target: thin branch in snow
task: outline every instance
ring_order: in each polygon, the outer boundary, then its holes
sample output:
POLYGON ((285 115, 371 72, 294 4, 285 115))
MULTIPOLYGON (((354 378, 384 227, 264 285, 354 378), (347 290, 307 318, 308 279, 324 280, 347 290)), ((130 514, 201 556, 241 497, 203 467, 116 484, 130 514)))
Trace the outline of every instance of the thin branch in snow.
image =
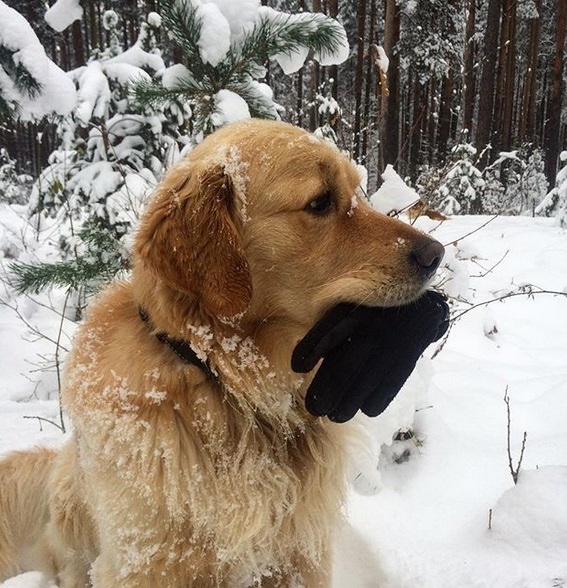
POLYGON ((524 430, 522 444, 518 461, 516 467, 514 467, 511 452, 511 420, 510 399, 508 395, 508 385, 505 392, 504 399, 507 409, 507 449, 509 468, 515 485, 517 484, 518 478, 522 463, 527 439, 527 432, 524 430))
POLYGON ((40 425, 40 430, 43 431, 42 424, 40 423, 44 422, 48 423, 54 426, 59 429, 62 433, 65 433, 65 428, 62 421, 61 420, 61 425, 54 421, 43 417, 35 416, 23 416, 24 419, 37 419, 40 425))
POLYGON ((496 220, 501 215, 497 214, 496 214, 481 225, 476 228, 468 233, 448 243, 444 244, 444 246, 457 243, 457 242, 461 241, 475 233, 481 230, 489 224, 496 220))
POLYGON ((510 250, 507 250, 501 258, 497 262, 487 269, 482 266, 477 259, 473 260, 478 266, 482 268, 483 273, 478 274, 469 276, 472 278, 482 278, 491 273, 500 265, 509 254, 510 250))
POLYGON ((537 287, 531 284, 528 284, 521 287, 520 291, 510 292, 504 295, 482 302, 473 305, 451 318, 451 322, 455 322, 470 311, 480 307, 486 306, 496 302, 519 296, 525 296, 532 297, 536 295, 543 294, 558 296, 563 296, 567 298, 567 292, 539 289, 535 291, 532 289, 537 287))

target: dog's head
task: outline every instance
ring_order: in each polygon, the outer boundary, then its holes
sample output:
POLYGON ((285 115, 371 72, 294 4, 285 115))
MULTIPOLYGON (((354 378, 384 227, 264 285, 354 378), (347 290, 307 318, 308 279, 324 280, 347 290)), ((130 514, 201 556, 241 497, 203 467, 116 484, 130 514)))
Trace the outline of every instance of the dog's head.
POLYGON ((329 307, 341 301, 361 302, 368 305, 391 306, 408 302, 421 294, 442 258, 443 249, 440 244, 408 225, 372 210, 360 193, 360 178, 353 164, 334 147, 302 130, 282 122, 251 120, 226 127, 210 136, 167 174, 148 208, 137 236, 135 251, 135 264, 149 270, 155 279, 212 317, 232 317, 243 314, 251 323, 273 319, 310 325, 329 307))

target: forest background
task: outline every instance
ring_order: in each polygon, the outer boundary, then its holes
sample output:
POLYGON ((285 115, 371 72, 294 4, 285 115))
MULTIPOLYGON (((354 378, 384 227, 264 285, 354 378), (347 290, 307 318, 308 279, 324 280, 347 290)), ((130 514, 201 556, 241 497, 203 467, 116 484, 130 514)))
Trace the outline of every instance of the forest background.
MULTIPOLYGON (((323 128, 367 170, 369 193, 377 188, 388 163, 429 203, 448 212, 533 214, 545 195, 556 186, 566 139, 567 107, 565 96, 565 75, 567 2, 556 0, 262 0, 262 4, 283 12, 321 12, 338 19, 346 31, 350 47, 349 58, 339 65, 324 66, 309 57, 298 71, 285 76, 274 60, 267 61, 263 79, 272 89, 278 117, 313 131, 323 128)), ((35 0, 7 0, 7 4, 20 12, 30 23, 50 59, 68 73, 95 61, 112 57, 136 45, 149 14, 160 11, 160 0, 82 1, 83 15, 61 31, 55 31, 45 20, 46 3, 35 0)), ((36 181, 50 161, 50 156, 61 144, 61 123, 53 118, 33 121, 4 116, 0 123, 0 146, 13 174, 28 174, 28 181, 36 181)), ((191 70, 190 56, 166 34, 166 28, 153 27, 150 53, 157 50, 165 65, 183 64, 191 70)), ((175 138, 194 132, 196 105, 189 100, 176 113, 175 138)), ((112 114, 108 108, 88 117, 73 128, 73 133, 86 142, 93 125, 104 128, 112 114)), ((540 213, 549 214, 562 205, 557 199, 540 213)), ((0 51, 0 64, 8 61, 0 51)))

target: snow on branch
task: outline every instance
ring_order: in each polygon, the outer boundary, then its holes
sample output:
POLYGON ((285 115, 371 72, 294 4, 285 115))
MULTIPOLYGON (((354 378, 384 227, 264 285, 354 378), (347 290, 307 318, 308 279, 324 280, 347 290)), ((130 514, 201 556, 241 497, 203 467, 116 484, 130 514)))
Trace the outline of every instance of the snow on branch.
POLYGON ((273 119, 278 119, 278 105, 274 102, 271 89, 259 81, 267 74, 264 65, 269 59, 277 61, 285 73, 292 73, 301 68, 310 55, 324 65, 338 64, 346 60, 349 54, 349 47, 345 30, 336 20, 320 13, 287 14, 261 5, 259 0, 246 0, 236 3, 220 0, 165 0, 159 4, 163 26, 172 40, 183 52, 185 65, 177 64, 166 69, 160 79, 140 81, 133 90, 141 104, 156 106, 177 102, 189 104, 193 113, 194 133, 196 137, 205 135, 229 121, 249 116, 273 119))
POLYGON ((80 0, 57 0, 47 11, 45 14, 45 21, 56 31, 61 32, 77 20, 81 19, 83 15, 83 9, 80 4, 80 0))
POLYGON ((76 102, 76 92, 72 80, 56 65, 48 58, 38 38, 25 18, 19 13, 0 0, 0 106, 24 120, 39 119, 50 114, 66 115, 72 111, 76 102))

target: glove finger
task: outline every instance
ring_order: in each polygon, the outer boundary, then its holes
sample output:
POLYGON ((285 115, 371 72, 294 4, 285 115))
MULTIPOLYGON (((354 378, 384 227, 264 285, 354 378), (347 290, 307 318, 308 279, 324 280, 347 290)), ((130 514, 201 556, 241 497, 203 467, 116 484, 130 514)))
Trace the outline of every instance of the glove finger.
POLYGON ((367 397, 361 409, 367 416, 374 417, 382 413, 389 405, 401 389, 413 371, 420 356, 414 354, 405 358, 404 361, 393 361, 382 377, 379 388, 372 394, 367 397))
POLYGON ((438 339, 447 331, 449 318, 449 308, 442 295, 433 291, 428 291, 422 297, 410 304, 404 306, 385 309, 383 320, 385 324, 384 330, 390 328, 393 341, 405 342, 405 345, 425 347, 438 339))
POLYGON ((450 310, 448 305, 446 296, 436 291, 427 291, 424 296, 427 296, 430 302, 432 302, 435 308, 435 312, 438 316, 438 322, 439 322, 436 334, 433 339, 432 342, 439 340, 448 330, 450 319, 450 310))
POLYGON ((357 327, 361 319, 353 312, 356 306, 351 304, 344 303, 338 305, 327 312, 324 316, 307 334, 296 346, 292 355, 291 366, 293 371, 299 373, 305 373, 312 370, 322 357, 326 355, 329 351, 345 342, 357 327))
POLYGON ((450 321, 448 314, 447 313, 447 318, 439 325, 438 330, 435 337, 432 342, 438 341, 440 339, 444 336, 447 331, 449 327, 450 321))
POLYGON ((350 379, 349 386, 340 400, 328 414, 328 418, 334 422, 343 423, 353 418, 358 411, 364 406, 369 398, 380 394, 383 387, 382 380, 384 374, 387 368, 387 364, 390 359, 386 352, 379 354, 373 353, 368 355, 364 365, 354 377, 350 379))
POLYGON ((368 348, 364 349, 357 353, 353 353, 353 348, 348 342, 328 354, 323 361, 309 387, 305 397, 305 405, 307 410, 315 416, 324 416, 329 414, 343 399, 348 394, 353 384, 357 382, 364 373, 366 362, 372 350, 368 348))

